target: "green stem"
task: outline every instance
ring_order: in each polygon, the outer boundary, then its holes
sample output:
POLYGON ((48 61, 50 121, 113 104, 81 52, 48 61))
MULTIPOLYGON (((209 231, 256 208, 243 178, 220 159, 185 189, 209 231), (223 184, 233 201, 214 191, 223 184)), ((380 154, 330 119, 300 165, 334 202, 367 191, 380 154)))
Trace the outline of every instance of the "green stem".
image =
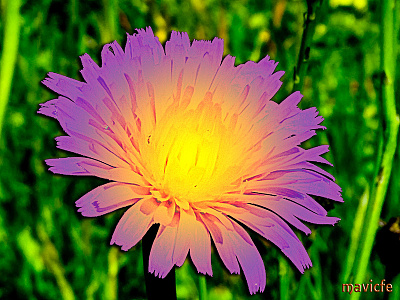
POLYGON ((108 253, 108 265, 107 284, 106 282, 104 293, 106 296, 105 298, 109 300, 114 300, 118 299, 118 276, 119 266, 118 257, 120 252, 118 248, 116 247, 111 247, 108 253))
MULTIPOLYGON (((384 135, 384 149, 378 174, 374 181, 363 229, 362 239, 359 255, 357 255, 357 261, 354 282, 359 283, 364 282, 376 232, 378 228, 378 223, 382 208, 385 198, 391 173, 394 155, 396 150, 399 125, 399 117, 396 112, 394 87, 395 71, 395 62, 396 60, 393 41, 395 30, 394 22, 395 0, 382 0, 381 5, 382 12, 381 17, 381 69, 383 73, 381 87, 383 110, 383 121, 385 130, 384 135)), ((359 299, 360 293, 353 293, 350 299, 359 299)))
POLYGON ((280 255, 278 259, 279 263, 279 270, 280 290, 280 300, 286 300, 290 299, 290 295, 289 290, 290 284, 289 275, 290 277, 289 270, 290 266, 286 260, 286 258, 281 255, 280 255))
POLYGON ((369 186, 367 186, 359 202, 358 208, 354 218, 352 232, 351 230, 350 244, 349 251, 348 251, 345 265, 344 274, 342 278, 342 283, 347 283, 349 280, 356 256, 359 247, 362 234, 362 226, 364 222, 369 199, 369 186))
POLYGON ((18 52, 18 48, 19 42, 21 19, 19 11, 21 3, 21 0, 10 0, 5 2, 5 22, 3 44, 3 49, 0 64, 0 136, 1 138, 2 127, 4 120, 5 113, 9 99, 13 75, 18 52))
POLYGON ((208 299, 207 290, 206 276, 204 275, 200 275, 199 273, 199 299, 202 300, 206 300, 208 299))
POLYGON ((315 23, 317 8, 323 2, 318 0, 307 0, 307 12, 305 15, 305 22, 299 53, 297 64, 294 70, 293 80, 294 79, 293 91, 300 91, 302 87, 305 74, 307 70, 307 64, 309 59, 310 49, 311 44, 315 29, 315 23))
MULTIPOLYGON (((322 2, 322 0, 307 0, 307 13, 305 14, 304 25, 300 48, 298 58, 297 64, 294 68, 294 73, 293 78, 294 82, 292 92, 301 90, 303 83, 304 77, 306 73, 312 39, 315 29, 315 22, 317 6, 319 6, 322 2)), ((291 273, 289 273, 290 267, 285 257, 281 256, 279 258, 279 273, 280 299, 283 300, 290 299, 290 279, 291 273)))
POLYGON ((119 4, 119 0, 103 0, 103 19, 98 20, 99 25, 100 29, 101 41, 102 44, 109 43, 115 40, 118 40, 117 33, 118 16, 119 4))

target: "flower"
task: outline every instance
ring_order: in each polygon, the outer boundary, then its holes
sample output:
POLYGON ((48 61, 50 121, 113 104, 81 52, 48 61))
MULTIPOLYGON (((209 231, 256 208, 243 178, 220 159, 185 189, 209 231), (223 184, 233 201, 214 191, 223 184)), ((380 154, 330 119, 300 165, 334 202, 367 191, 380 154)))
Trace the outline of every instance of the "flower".
POLYGON ((190 41, 187 33, 173 32, 164 49, 149 27, 129 36, 124 51, 116 41, 103 47, 101 55, 103 64, 100 68, 86 53, 81 58, 84 83, 51 72, 42 83, 61 96, 42 104, 38 112, 57 119, 68 136, 56 137, 58 148, 81 155, 74 157, 48 159, 49 170, 57 174, 100 177, 112 181, 94 189, 75 202, 83 216, 96 217, 124 207, 129 207, 117 225, 110 244, 116 244, 126 251, 138 243, 153 223, 159 223, 160 227, 149 257, 149 271, 160 277, 165 277, 174 265, 181 266, 189 253, 198 272, 212 275, 211 258, 211 237, 224 264, 231 273, 239 273, 242 267, 251 294, 264 290, 266 282, 265 268, 261 257, 248 233, 238 222, 242 223, 279 247, 301 272, 312 264, 303 246, 288 224, 308 234, 312 232, 300 220, 320 224, 334 224, 340 219, 326 216, 327 212, 309 195, 315 195, 341 202, 340 188, 330 174, 311 162, 331 164, 320 156, 328 151, 327 144, 306 150, 298 146, 313 136, 323 120, 315 108, 300 110, 297 105, 303 96, 297 91, 278 104, 271 99, 283 83, 279 80, 285 72, 273 72, 278 64, 266 57, 258 63, 250 62, 234 67, 234 58, 228 55, 222 60, 223 40, 216 38, 212 41, 190 41))

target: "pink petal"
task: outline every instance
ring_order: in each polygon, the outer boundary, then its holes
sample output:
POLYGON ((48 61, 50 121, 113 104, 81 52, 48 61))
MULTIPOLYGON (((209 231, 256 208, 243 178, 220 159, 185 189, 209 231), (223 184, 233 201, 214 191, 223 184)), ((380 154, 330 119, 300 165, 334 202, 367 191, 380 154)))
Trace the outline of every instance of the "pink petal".
POLYGON ((207 228, 210 232, 219 254, 222 260, 229 271, 233 274, 240 274, 240 268, 235 256, 234 251, 234 245, 232 244, 230 239, 223 239, 227 237, 225 233, 226 229, 222 224, 220 227, 221 222, 217 218, 209 214, 205 214, 200 216, 207 228))
POLYGON ((128 169, 111 167, 105 164, 92 159, 87 158, 83 157, 68 157, 66 158, 48 159, 44 161, 50 166, 49 171, 50 171, 56 174, 70 175, 83 176, 94 176, 115 181, 136 184, 146 184, 143 180, 142 176, 128 169))
POLYGON ((40 103, 40 107, 37 113, 42 114, 46 116, 51 117, 57 119, 57 111, 55 105, 57 103, 58 99, 53 99, 41 104, 40 103))
POLYGON ((221 99, 220 102, 226 97, 228 92, 231 88, 231 84, 230 84, 238 70, 234 65, 236 59, 228 54, 223 60, 221 64, 218 68, 215 76, 213 80, 209 89, 213 94, 215 99, 221 99))
POLYGON ((190 41, 187 32, 180 32, 172 31, 171 35, 170 40, 166 42, 165 47, 165 52, 167 56, 171 57, 173 64, 171 70, 171 82, 177 82, 185 61, 184 60, 188 55, 188 51, 190 47, 190 41))
POLYGON ((92 158, 98 161, 102 161, 111 166, 129 168, 129 164, 123 160, 117 155, 111 151, 106 147, 102 144, 96 141, 89 138, 85 140, 74 137, 66 136, 61 136, 54 138, 57 142, 57 148, 64 150, 82 155, 87 157, 92 158))
POLYGON ((197 222, 194 214, 192 210, 186 211, 184 209, 180 209, 180 215, 179 222, 175 244, 175 247, 173 255, 173 261, 177 266, 181 266, 184 262, 186 258, 189 251, 190 246, 193 239, 192 236, 194 231, 194 227, 198 224, 194 224, 197 222))
POLYGON ((264 291, 266 283, 266 278, 265 267, 262 258, 247 232, 240 226, 235 222, 232 221, 236 232, 225 231, 230 237, 234 246, 235 254, 238 260, 246 278, 250 292, 250 294, 254 294, 259 291, 262 292, 264 291))
POLYGON ((244 192, 250 195, 253 193, 264 193, 270 195, 282 196, 291 200, 297 203, 306 207, 316 213, 322 215, 326 215, 326 210, 310 196, 306 194, 301 193, 294 190, 281 187, 264 187, 260 186, 256 187, 252 185, 249 185, 249 189, 244 192))
POLYGON ((141 212, 141 208, 142 204, 153 200, 149 199, 140 200, 130 208, 126 211, 118 223, 113 234, 111 239, 110 244, 111 245, 115 244, 121 246, 121 250, 127 251, 138 243, 143 237, 147 231, 153 223, 153 218, 152 214, 146 214, 141 212))
POLYGON ((249 184, 252 188, 254 192, 258 192, 278 194, 292 198, 304 198, 303 195, 306 194, 314 195, 331 199, 337 201, 342 202, 341 191, 340 187, 335 183, 324 176, 312 171, 302 170, 287 170, 281 177, 271 180, 259 180, 253 183, 249 184))
MULTIPOLYGON (((205 214, 202 216, 203 220, 208 220, 213 219, 213 222, 207 221, 205 225, 209 228, 209 226, 217 227, 223 236, 222 241, 215 242, 216 247, 221 258, 225 265, 231 273, 240 273, 239 262, 244 272, 248 285, 251 294, 264 290, 266 282, 265 268, 261 257, 258 251, 247 232, 244 229, 234 222, 228 219, 232 226, 233 230, 230 230, 224 226, 222 222, 215 218, 211 218, 205 214)), ((216 229, 210 231, 214 239, 212 232, 216 229)))
POLYGON ((191 258, 199 273, 207 274, 212 276, 211 255, 211 245, 210 236, 209 232, 203 222, 198 220, 192 223, 191 232, 192 239, 190 245, 190 254, 191 258))
POLYGON ((296 218, 299 218, 307 222, 318 224, 326 224, 333 225, 339 221, 339 218, 331 217, 327 217, 326 213, 322 215, 317 214, 302 206, 281 197, 278 201, 271 201, 268 199, 262 200, 264 199, 250 200, 249 202, 262 206, 272 211, 283 218, 288 222, 297 228, 308 234, 312 231, 296 218))
POLYGON ((176 213, 175 210, 175 201, 163 201, 158 207, 155 211, 154 214, 154 223, 158 223, 165 226, 169 225, 172 221, 176 213))
POLYGON ((125 53, 131 58, 137 57, 141 57, 145 59, 151 58, 153 63, 154 64, 158 64, 162 58, 164 54, 164 50, 157 37, 155 37, 151 28, 152 27, 146 27, 146 29, 138 29, 138 34, 128 35, 127 42, 125 49, 125 53))
MULTIPOLYGON (((105 156, 103 161, 109 159, 113 162, 118 161, 117 165, 121 165, 125 162, 133 159, 132 163, 135 165, 141 165, 132 155, 128 155, 121 147, 123 144, 126 149, 133 150, 132 143, 119 123, 114 123, 111 127, 104 123, 98 122, 104 122, 102 118, 95 114, 89 104, 83 100, 79 98, 77 103, 80 103, 81 107, 64 97, 58 97, 60 98, 44 103, 38 112, 57 118, 61 125, 64 131, 72 137, 80 139, 92 144, 98 144, 112 155, 116 157, 105 156), (118 134, 118 138, 115 136, 114 131, 118 134)), ((111 119, 107 121, 110 124, 114 122, 111 119)), ((108 114, 102 113, 103 117, 108 114)), ((107 107, 106 111, 110 112, 107 107)))
POLYGON ((160 227, 151 249, 149 260, 149 272, 161 278, 165 278, 173 266, 173 255, 175 242, 177 231, 177 227, 167 226, 160 225, 160 227))
POLYGON ((98 187, 86 194, 76 201, 76 206, 79 207, 78 211, 81 212, 83 216, 90 217, 95 217, 106 214, 123 207, 135 204, 142 197, 149 194, 149 189, 129 184, 111 182, 98 187))
POLYGON ((249 205, 244 207, 246 207, 248 211, 247 213, 243 213, 231 214, 232 217, 241 222, 267 239, 279 247, 282 251, 293 263, 297 267, 302 274, 305 268, 311 267, 312 265, 311 261, 304 247, 297 237, 286 223, 277 215, 265 209, 249 205), (264 225, 266 221, 268 225, 264 225))
POLYGON ((49 72, 47 77, 41 82, 50 89, 57 93, 70 99, 74 101, 80 96, 82 98, 82 88, 87 84, 62 75, 51 72, 49 72))
POLYGON ((159 206, 159 204, 155 198, 153 197, 151 197, 147 199, 143 202, 142 203, 140 206, 140 211, 144 214, 153 216, 154 212, 156 211, 159 206))

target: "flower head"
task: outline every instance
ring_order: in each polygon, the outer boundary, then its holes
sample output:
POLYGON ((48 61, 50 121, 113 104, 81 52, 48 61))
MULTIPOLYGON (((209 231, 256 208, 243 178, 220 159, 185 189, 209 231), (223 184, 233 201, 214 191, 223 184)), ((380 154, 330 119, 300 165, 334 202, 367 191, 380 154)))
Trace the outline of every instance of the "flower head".
POLYGON ((174 265, 181 266, 189 253, 198 272, 211 275, 211 237, 223 262, 231 273, 239 273, 241 265, 251 293, 264 290, 266 281, 265 268, 261 257, 250 236, 238 222, 242 223, 279 247, 301 272, 312 264, 303 246, 288 224, 308 234, 312 232, 299 220, 320 224, 334 224, 340 219, 326 216, 327 212, 309 195, 315 195, 342 202, 340 189, 330 174, 311 162, 329 163, 321 155, 328 151, 328 145, 305 150, 298 145, 313 136, 323 120, 315 108, 300 110, 297 106, 303 95, 296 91, 279 104, 270 100, 281 86, 282 71, 273 73, 277 63, 266 57, 258 63, 250 62, 234 67, 234 58, 228 55, 222 60, 223 40, 216 38, 212 41, 190 41, 186 33, 173 32, 164 49, 149 27, 127 38, 124 51, 116 41, 103 47, 101 68, 86 53, 81 57, 83 68, 81 72, 85 82, 77 81, 51 72, 43 83, 61 96, 42 105, 38 112, 57 119, 68 136, 56 137, 58 148, 79 154, 80 156, 45 160, 51 171, 58 174, 101 177, 111 181, 96 188, 77 200, 76 204, 83 216, 95 217, 129 206, 117 225, 110 244, 116 244, 126 251, 138 243, 153 223, 159 223, 160 227, 150 254, 149 271, 164 278, 174 265))

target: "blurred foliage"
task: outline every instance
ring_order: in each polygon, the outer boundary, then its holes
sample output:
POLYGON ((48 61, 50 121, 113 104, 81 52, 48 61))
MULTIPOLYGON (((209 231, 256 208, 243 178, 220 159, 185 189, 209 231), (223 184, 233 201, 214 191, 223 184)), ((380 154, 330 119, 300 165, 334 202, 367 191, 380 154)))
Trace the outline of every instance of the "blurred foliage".
MULTIPOLYGON (((47 172, 43 159, 68 155, 56 149, 54 137, 63 133, 54 120, 36 114, 38 104, 56 96, 39 83, 51 71, 81 80, 79 56, 86 52, 99 62, 102 45, 115 39, 124 45, 126 40, 125 33, 133 33, 136 28, 151 26, 163 44, 168 38, 171 30, 186 31, 191 39, 211 39, 217 35, 225 40, 225 54, 235 55, 237 64, 250 60, 257 61, 267 55, 280 62, 278 69, 285 70, 284 85, 275 98, 278 103, 291 92, 293 72, 300 46, 306 2, 301 0, 208 0, 204 1, 160 0, 153 1, 127 0, 80 1, 76 0, 22 0, 19 13, 12 20, 21 24, 18 51, 14 72, 1 73, 2 78, 13 75, 9 99, 5 114, 0 149, 0 299, 144 299, 145 295, 140 243, 128 252, 121 252, 118 247, 108 245, 112 232, 124 210, 97 218, 85 218, 76 212, 74 201, 104 181, 98 179, 55 176, 47 172)), ((310 147, 319 144, 329 144, 331 151, 325 156, 336 166, 330 170, 343 190, 344 204, 338 205, 328 213, 343 219, 334 227, 312 226, 313 234, 301 237, 313 261, 313 267, 301 276, 275 246, 252 235, 264 259, 267 272, 267 286, 264 294, 257 294, 251 299, 347 299, 348 294, 342 292, 344 274, 356 254, 349 251, 352 235, 361 225, 354 221, 359 203, 374 180, 378 151, 378 135, 383 128, 379 95, 379 33, 379 0, 324 0, 317 16, 307 73, 304 79, 302 108, 316 106, 324 117, 326 129, 303 146, 310 147)), ((230 275, 217 256, 213 254, 213 277, 207 277, 208 299, 245 299, 250 298, 243 275, 230 275)), ((381 216, 383 222, 400 215, 400 169, 398 148, 394 162, 391 180, 381 216)), ((197 272, 188 259, 182 267, 176 269, 178 299, 198 299, 199 286, 197 272)), ((384 279, 384 268, 373 251, 364 283, 384 279)), ((6 51, 5 34, 7 7, 14 0, 1 0, 0 51, 6 51)), ((394 284, 392 299, 398 299, 400 284, 394 284)), ((364 292, 361 299, 376 299, 377 294, 364 292)), ((400 46, 397 30, 395 48, 400 46)), ((395 86, 400 86, 398 71, 395 86)))

